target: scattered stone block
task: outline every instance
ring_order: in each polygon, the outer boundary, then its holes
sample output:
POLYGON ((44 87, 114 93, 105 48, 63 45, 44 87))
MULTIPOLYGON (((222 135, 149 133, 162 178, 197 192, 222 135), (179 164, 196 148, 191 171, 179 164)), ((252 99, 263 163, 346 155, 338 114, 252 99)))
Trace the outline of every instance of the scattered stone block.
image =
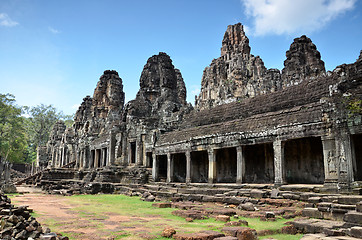
POLYGON ((242 224, 242 223, 238 221, 239 222, 233 221, 225 223, 225 226, 241 226, 242 224))
POLYGON ((275 213, 273 212, 266 212, 265 214, 265 218, 275 218, 275 213))
POLYGON ((192 233, 177 233, 172 237, 176 240, 211 240, 220 237, 224 237, 225 235, 219 232, 213 231, 200 231, 202 232, 192 233))
POLYGON ((264 197, 266 194, 266 192, 262 190, 256 189, 252 189, 250 192, 250 197, 255 198, 259 198, 259 199, 264 197))
POLYGON ((323 217, 320 211, 316 208, 304 208, 302 212, 302 216, 313 218, 321 218, 323 217))
POLYGON ((152 207, 161 208, 171 208, 171 203, 167 202, 161 202, 157 203, 153 203, 152 206, 152 207))
POLYGON ((229 236, 224 236, 226 237, 222 237, 214 238, 214 240, 239 240, 235 237, 229 236))
POLYGON ((240 231, 246 229, 250 229, 247 227, 223 227, 221 231, 227 236, 231 236, 236 237, 237 235, 237 233, 240 229, 240 231))
POLYGON ((282 227, 281 232, 283 234, 288 234, 293 235, 297 234, 298 230, 293 226, 292 225, 290 226, 286 226, 282 227))
POLYGON ((362 239, 362 227, 358 226, 354 226, 356 227, 351 227, 350 233, 352 237, 353 237, 357 238, 362 239))
POLYGON ((358 224, 362 225, 362 212, 352 211, 348 211, 350 212, 346 213, 343 219, 346 222, 357 224, 358 224))
POLYGON ((321 202, 321 197, 309 197, 308 200, 309 203, 317 204, 321 202))
POLYGON ((253 204, 249 202, 245 203, 240 204, 238 208, 243 210, 250 211, 255 211, 255 208, 253 204))
POLYGON ((166 227, 168 228, 165 228, 161 234, 162 237, 171 238, 175 233, 176 235, 176 230, 170 227, 166 227))
POLYGON ((248 228, 242 230, 240 230, 237 232, 237 236, 236 236, 238 240, 256 240, 258 239, 256 230, 248 228))
POLYGON ((280 191, 277 189, 272 189, 271 194, 271 198, 274 199, 278 198, 280 195, 280 191))
POLYGON ((230 216, 224 215, 219 215, 214 218, 218 221, 226 222, 230 221, 230 216))
POLYGON ((362 201, 361 201, 357 203, 356 206, 356 211, 358 212, 362 212, 362 201))

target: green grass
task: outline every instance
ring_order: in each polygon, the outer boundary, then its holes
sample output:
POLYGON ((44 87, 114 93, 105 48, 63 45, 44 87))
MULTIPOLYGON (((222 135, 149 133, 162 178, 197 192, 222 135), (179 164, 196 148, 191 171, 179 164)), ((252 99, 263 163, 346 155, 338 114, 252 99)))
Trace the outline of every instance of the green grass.
MULTIPOLYGON (((127 228, 134 227, 142 229, 146 229, 149 234, 156 238, 153 239, 166 240, 160 236, 163 229, 167 226, 173 227, 177 232, 192 233, 204 230, 211 230, 220 231, 224 226, 224 222, 217 221, 213 218, 198 220, 191 222, 185 222, 186 219, 170 214, 177 209, 169 208, 153 208, 151 202, 140 201, 138 197, 131 197, 123 195, 116 195, 101 194, 97 195, 74 195, 67 198, 68 204, 74 207, 70 210, 80 218, 88 220, 89 225, 84 227, 90 227, 97 230, 97 232, 109 238, 130 240, 141 239, 138 234, 127 228), (117 223, 120 229, 111 230, 105 228, 104 222, 116 215, 124 217, 129 220, 117 223)), ((282 228, 287 221, 291 221, 291 219, 279 219, 274 222, 263 222, 255 218, 239 218, 249 222, 249 227, 258 230, 277 230, 282 228)), ((60 232, 71 239, 78 239, 79 233, 67 231, 61 226, 66 225, 66 221, 58 222, 53 219, 49 219, 44 223, 54 231, 60 232)), ((282 240, 296 240, 301 238, 301 235, 290 235, 276 234, 267 236, 260 237, 260 239, 271 237, 282 240)), ((237 221, 240 219, 231 219, 237 221)))

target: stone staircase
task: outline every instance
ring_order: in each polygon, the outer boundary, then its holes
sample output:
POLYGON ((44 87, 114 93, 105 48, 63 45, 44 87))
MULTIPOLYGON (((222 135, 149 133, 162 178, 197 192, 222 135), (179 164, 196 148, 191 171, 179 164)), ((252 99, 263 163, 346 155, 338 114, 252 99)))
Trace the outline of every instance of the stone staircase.
POLYGON ((309 218, 307 219, 293 221, 293 225, 299 230, 308 233, 323 233, 328 236, 350 236, 362 239, 362 195, 342 195, 336 194, 334 195, 324 195, 309 197, 307 200, 308 203, 302 213, 302 216, 309 218))

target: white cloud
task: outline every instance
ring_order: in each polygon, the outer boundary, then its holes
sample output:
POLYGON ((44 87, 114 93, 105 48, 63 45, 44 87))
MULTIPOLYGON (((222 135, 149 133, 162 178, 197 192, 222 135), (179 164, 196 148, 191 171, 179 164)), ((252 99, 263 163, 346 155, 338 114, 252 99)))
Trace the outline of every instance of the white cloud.
POLYGON ((60 32, 60 31, 51 27, 48 27, 48 29, 51 33, 55 34, 59 34, 60 32))
POLYGON ((251 32, 256 35, 277 34, 277 35, 306 32, 311 32, 321 28, 341 14, 353 8, 357 0, 241 0, 242 4, 244 5, 247 16, 252 17, 254 25, 251 32))
POLYGON ((0 13, 0 26, 11 27, 13 27, 19 24, 19 23, 14 21, 5 13, 0 13))
POLYGON ((192 96, 197 95, 200 93, 200 89, 199 86, 195 85, 192 85, 191 88, 191 92, 192 96))
POLYGON ((71 108, 71 109, 78 110, 78 109, 80 106, 80 104, 74 104, 71 108))

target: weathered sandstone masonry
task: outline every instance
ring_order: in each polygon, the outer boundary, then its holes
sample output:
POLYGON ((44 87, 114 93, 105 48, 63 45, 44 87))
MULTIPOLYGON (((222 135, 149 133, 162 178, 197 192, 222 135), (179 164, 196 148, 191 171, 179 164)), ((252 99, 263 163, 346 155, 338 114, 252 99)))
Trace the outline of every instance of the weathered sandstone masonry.
POLYGON ((333 72, 326 72, 321 56, 316 47, 308 37, 304 36, 295 39, 287 52, 283 70, 266 69, 260 57, 252 55, 248 40, 241 24, 228 26, 222 42, 221 55, 205 68, 201 84, 201 91, 195 102, 195 108, 186 102, 186 88, 180 71, 174 67, 168 54, 160 53, 149 58, 140 76, 140 89, 135 99, 125 104, 122 80, 116 71, 105 71, 99 81, 92 97, 85 97, 75 116, 73 127, 66 129, 62 122, 56 123, 46 148, 39 149, 39 166, 58 168, 70 164, 74 165, 73 173, 65 176, 85 181, 136 183, 145 183, 149 181, 176 183, 262 183, 279 185, 288 184, 324 184, 324 188, 335 191, 348 191, 362 180, 362 129, 360 108, 362 89, 362 53, 355 63, 339 65, 333 72))

